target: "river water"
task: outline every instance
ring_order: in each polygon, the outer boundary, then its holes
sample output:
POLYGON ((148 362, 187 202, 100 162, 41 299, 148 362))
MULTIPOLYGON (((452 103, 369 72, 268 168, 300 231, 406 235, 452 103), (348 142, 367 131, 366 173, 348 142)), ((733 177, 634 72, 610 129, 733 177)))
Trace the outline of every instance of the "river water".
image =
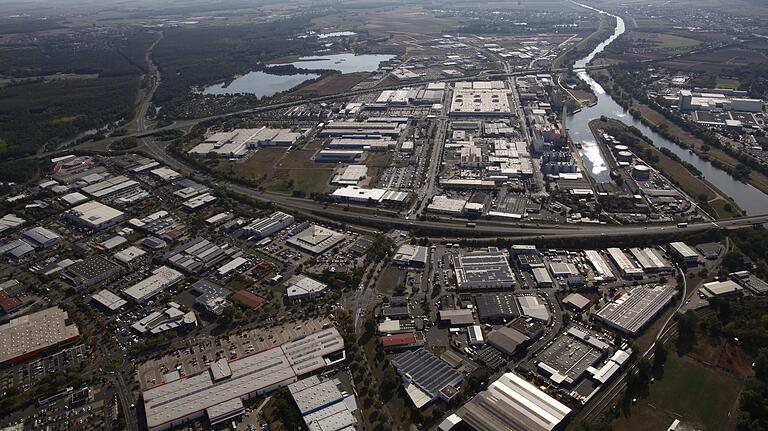
MULTIPOLYGON (((579 77, 590 86, 597 97, 597 103, 593 106, 584 108, 580 111, 568 117, 567 122, 568 131, 573 141, 582 144, 581 155, 590 174, 597 182, 609 182, 610 173, 604 157, 588 125, 590 121, 604 116, 618 119, 637 128, 650 139, 653 145, 660 148, 666 148, 701 171, 704 178, 713 184, 732 199, 750 215, 763 214, 768 213, 768 196, 752 186, 734 179, 727 173, 715 167, 707 161, 666 139, 635 119, 607 94, 599 83, 590 77, 585 69, 589 62, 608 45, 625 32, 624 20, 611 14, 618 21, 613 34, 585 57, 575 62, 574 69, 579 77)), ((600 13, 610 15, 603 11, 581 4, 579 5, 600 13)))

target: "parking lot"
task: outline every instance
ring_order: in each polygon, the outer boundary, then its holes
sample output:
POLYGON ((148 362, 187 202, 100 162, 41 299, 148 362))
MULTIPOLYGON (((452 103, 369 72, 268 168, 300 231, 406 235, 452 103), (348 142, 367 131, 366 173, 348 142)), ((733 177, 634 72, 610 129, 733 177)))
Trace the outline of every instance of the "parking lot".
POLYGON ((142 390, 164 383, 164 375, 171 372, 177 371, 181 377, 193 375, 205 370, 211 362, 225 357, 232 360, 253 354, 305 336, 318 331, 331 322, 325 318, 315 320, 290 323, 266 329, 253 329, 226 337, 216 339, 211 337, 199 337, 188 340, 188 346, 163 357, 159 359, 153 359, 137 366, 137 377, 142 390))
POLYGON ((20 391, 25 391, 39 382, 45 375, 66 369, 72 367, 77 368, 81 361, 85 358, 87 353, 85 345, 80 345, 65 349, 52 355, 24 363, 3 371, 2 377, 0 379, 0 393, 3 393, 12 388, 16 388, 20 391))

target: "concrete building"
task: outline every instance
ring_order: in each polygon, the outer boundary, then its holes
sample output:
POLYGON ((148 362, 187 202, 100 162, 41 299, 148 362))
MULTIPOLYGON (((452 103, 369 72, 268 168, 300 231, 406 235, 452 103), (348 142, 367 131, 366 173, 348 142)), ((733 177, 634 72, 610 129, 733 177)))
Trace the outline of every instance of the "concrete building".
POLYGON ((663 256, 661 252, 653 248, 639 248, 635 247, 630 249, 631 254, 633 255, 644 271, 648 273, 667 272, 673 271, 674 269, 670 262, 663 256))
POLYGON ((230 290, 204 279, 201 279, 190 286, 191 291, 195 298, 195 303, 209 314, 216 316, 221 316, 224 310, 229 304, 227 297, 231 294, 230 290))
POLYGON ((37 312, 24 315, 11 320, 4 324, 0 325, 0 365, 18 362, 33 357, 43 351, 67 344, 79 339, 80 335, 77 326, 69 321, 68 313, 58 307, 52 307, 37 312))
POLYGON ((563 304, 567 306, 571 309, 578 312, 582 311, 588 307, 590 303, 589 299, 577 293, 571 293, 562 300, 563 304))
POLYGON ((334 357, 340 354, 343 361, 344 340, 335 328, 330 328, 267 350, 231 361, 223 358, 211 364, 210 368, 197 374, 178 379, 143 391, 143 398, 148 431, 166 430, 188 421, 206 416, 212 425, 228 421, 242 414, 244 410, 243 400, 266 394, 296 381, 300 377, 338 362, 334 357))
POLYGON ((403 204, 406 200, 409 194, 408 192, 375 188, 365 188, 352 185, 340 188, 334 191, 331 195, 334 199, 359 203, 373 203, 378 204, 385 203, 397 205, 403 204))
POLYGON ((449 198, 446 196, 439 195, 433 197, 431 201, 427 206, 427 210, 431 212, 447 214, 460 214, 464 212, 464 209, 467 204, 467 199, 457 199, 449 198))
POLYGON ((152 275, 124 290, 123 294, 130 299, 137 303, 144 303, 149 299, 161 293, 166 289, 181 281, 185 278, 180 272, 165 266, 161 266, 152 271, 152 275))
POLYGON ((480 393, 469 402, 457 410, 456 415, 472 429, 487 431, 504 431, 515 430, 538 431, 553 431, 571 413, 571 409, 545 393, 535 385, 514 373, 510 372, 503 375, 497 380, 489 385, 488 389, 480 393))
POLYGON ((611 268, 600 253, 595 250, 586 250, 584 254, 594 270, 594 277, 595 281, 614 281, 616 278, 611 268))
POLYGON ((358 185, 363 180, 367 178, 368 168, 366 165, 356 165, 352 164, 342 168, 333 178, 331 181, 332 184, 347 186, 352 185, 358 185))
POLYGON ((102 290, 92 295, 91 294, 91 299, 105 310, 111 313, 114 313, 127 304, 127 301, 121 298, 112 292, 106 289, 102 289, 102 290))
POLYGON ((94 255, 69 265, 62 273, 62 277, 68 281, 73 287, 73 289, 77 292, 102 283, 116 276, 120 270, 121 267, 100 255, 94 255))
POLYGON ((545 267, 532 267, 532 272, 536 286, 536 287, 540 288, 553 287, 554 281, 545 267))
POLYGON ((181 311, 179 305, 175 303, 170 303, 168 307, 162 311, 154 311, 131 325, 132 329, 142 335, 153 335, 191 325, 197 325, 197 317, 193 311, 185 312, 181 311))

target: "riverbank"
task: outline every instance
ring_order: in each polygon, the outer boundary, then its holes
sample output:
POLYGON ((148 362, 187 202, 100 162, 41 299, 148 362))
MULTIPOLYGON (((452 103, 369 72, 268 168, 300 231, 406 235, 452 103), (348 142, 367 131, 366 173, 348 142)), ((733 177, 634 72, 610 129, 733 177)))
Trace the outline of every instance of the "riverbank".
POLYGON ((742 211, 739 207, 716 187, 706 180, 700 177, 700 173, 694 172, 687 166, 649 142, 647 138, 637 133, 621 121, 613 119, 598 119, 590 121, 589 125, 593 133, 597 136, 596 129, 602 129, 611 135, 618 137, 629 133, 638 139, 632 143, 622 139, 622 143, 627 145, 647 163, 651 165, 689 196, 694 199, 712 216, 717 219, 734 217, 741 215, 742 211))
MULTIPOLYGON (((711 162, 716 165, 722 166, 721 170, 732 173, 741 163, 737 159, 718 148, 708 145, 702 140, 665 117, 663 114, 633 97, 629 103, 621 101, 622 108, 632 111, 633 116, 658 133, 668 135, 672 142, 685 144, 680 146, 689 150, 703 159, 711 162)), ((617 88, 628 94, 630 93, 622 88, 613 78, 609 70, 605 69, 596 72, 591 76, 600 83, 608 95, 616 96, 617 88)), ((753 186, 762 192, 768 194, 768 175, 752 170, 744 182, 753 186)), ((615 98, 618 104, 621 98, 615 98)))

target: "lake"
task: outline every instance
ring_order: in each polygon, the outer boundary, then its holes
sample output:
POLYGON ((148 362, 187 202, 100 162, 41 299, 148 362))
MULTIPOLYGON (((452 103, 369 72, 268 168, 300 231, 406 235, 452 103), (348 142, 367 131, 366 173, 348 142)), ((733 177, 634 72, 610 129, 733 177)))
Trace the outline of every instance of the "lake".
POLYGON ((367 54, 357 55, 350 53, 337 54, 321 56, 301 57, 295 62, 288 63, 298 68, 307 69, 337 70, 343 73, 370 72, 376 71, 379 67, 380 63, 390 60, 395 57, 394 55, 376 54, 367 54))
POLYGON ((261 97, 268 97, 280 92, 292 89, 306 81, 319 77, 321 75, 312 73, 304 74, 280 75, 271 74, 261 71, 254 71, 246 74, 231 81, 217 84, 207 87, 203 90, 203 94, 210 95, 220 95, 251 94, 261 97))

